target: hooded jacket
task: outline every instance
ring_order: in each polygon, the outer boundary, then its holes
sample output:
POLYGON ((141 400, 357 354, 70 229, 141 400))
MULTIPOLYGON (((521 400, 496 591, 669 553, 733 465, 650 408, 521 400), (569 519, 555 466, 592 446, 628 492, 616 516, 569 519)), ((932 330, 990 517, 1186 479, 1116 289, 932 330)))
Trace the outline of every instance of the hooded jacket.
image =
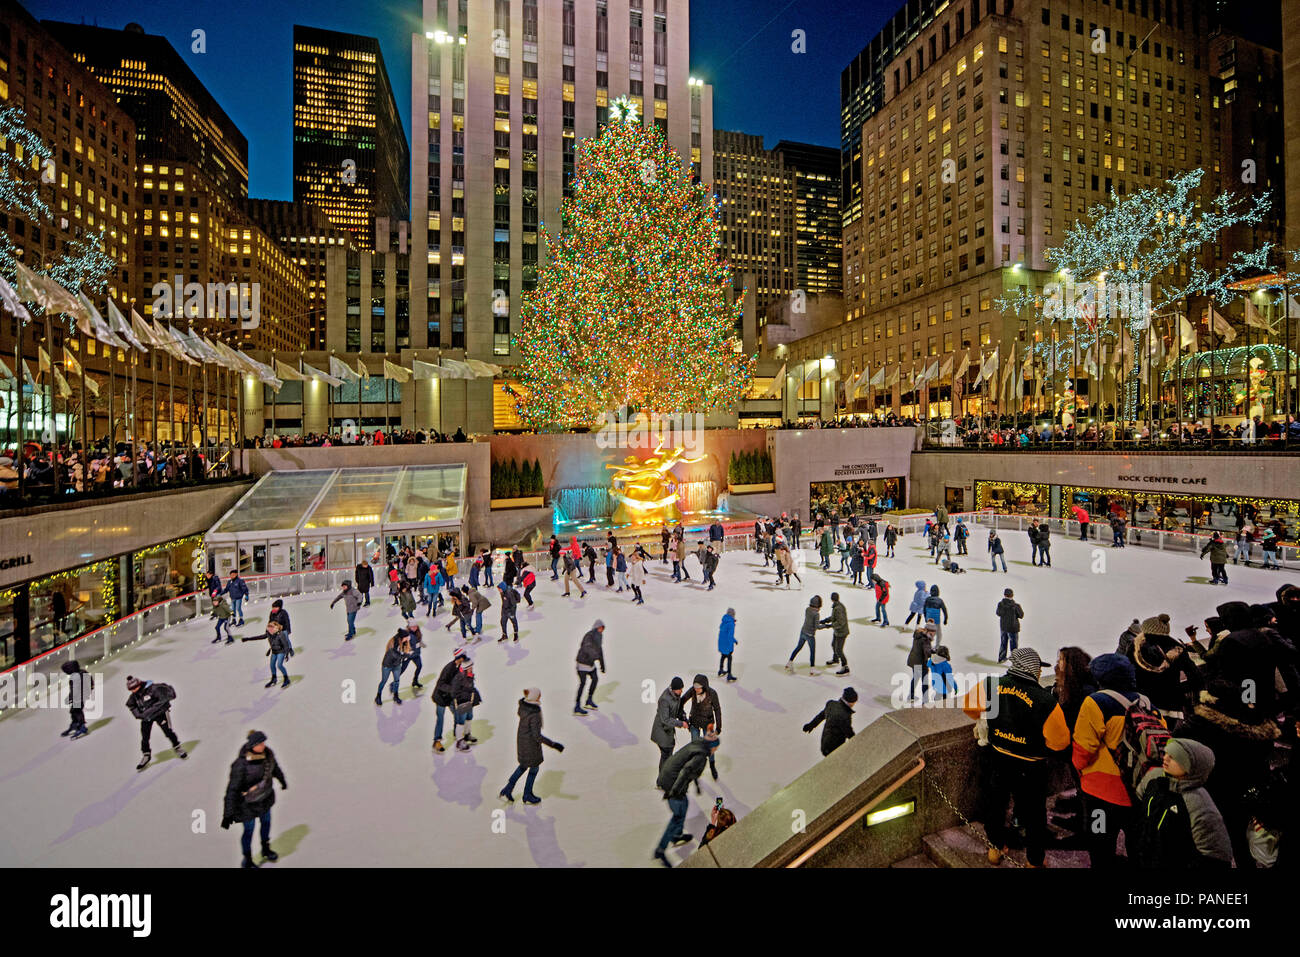
POLYGON ((805 610, 805 617, 801 630, 801 634, 807 636, 813 636, 818 628, 822 626, 820 616, 820 604, 813 604, 811 601, 809 605, 805 610))
POLYGON ((1000 621, 1000 631, 1008 633, 1018 633, 1020 629, 1020 621, 1023 617, 1023 609, 1013 598, 1005 597, 999 601, 995 611, 1000 621))
POLYGON ((846 638, 849 634, 847 611, 842 601, 835 600, 832 604, 831 615, 822 621, 821 625, 829 625, 832 629, 832 636, 838 638, 846 638))
POLYGON ((1115 691, 1132 700, 1138 695, 1133 665, 1127 658, 1116 654, 1102 654, 1093 659, 1090 665, 1090 672, 1099 689, 1083 701, 1074 727, 1072 758, 1075 768, 1080 772, 1081 788, 1086 794, 1118 806, 1132 806, 1132 800, 1112 753, 1118 746, 1124 734, 1125 708, 1106 691, 1115 691))
POLYGON ((917 580, 915 583, 916 590, 909 605, 909 614, 919 614, 922 610, 928 595, 927 587, 924 581, 917 580))
POLYGON ((948 624, 948 612, 946 604, 939 594, 938 585, 930 587, 930 593, 924 600, 922 604, 922 612, 927 620, 937 621, 942 613, 943 624, 948 624))
POLYGON ((1183 778, 1171 778, 1163 770, 1147 778, 1139 795, 1142 823, 1138 857, 1143 867, 1177 869, 1228 868, 1233 862, 1232 846, 1223 818, 1205 786, 1215 766, 1215 753, 1201 742, 1184 738, 1175 738, 1190 763, 1183 778))
POLYGON ((599 663, 602 671, 606 668, 603 652, 602 632, 597 628, 592 628, 583 637, 575 660, 579 666, 587 666, 584 670, 593 670, 594 664, 599 663))
POLYGON ((827 756, 855 734, 852 725, 853 710, 841 699, 827 701, 822 711, 803 727, 804 732, 810 732, 824 722, 820 746, 822 755, 827 756))
POLYGON ((690 784, 698 780, 708 763, 709 754, 713 749, 702 739, 687 744, 668 758, 660 771, 657 783, 664 791, 664 798, 680 798, 685 797, 690 784))
POLYGON ((1200 554, 1203 559, 1208 552, 1211 564, 1224 564, 1228 561, 1227 547, 1226 543, 1220 538, 1211 538, 1202 548, 1200 554))
POLYGON ((1134 666, 1137 691, 1151 701, 1153 707, 1160 711, 1182 712, 1187 708, 1189 696, 1194 701, 1204 683, 1183 647, 1172 636, 1154 635, 1139 635, 1134 638, 1131 652, 1128 656, 1134 666), (1159 655, 1158 663, 1149 660, 1159 655))
POLYGON ((733 654, 735 645, 735 618, 729 614, 724 614, 721 620, 718 638, 718 652, 723 655, 733 654))
POLYGON ((687 714, 688 724, 702 731, 713 730, 720 733, 722 729, 722 719, 720 701, 716 690, 710 687, 707 676, 698 673, 694 678, 692 686, 684 690, 681 700, 683 712, 687 714), (694 688, 695 684, 701 685, 702 691, 698 696, 694 688))
POLYGON ((543 760, 542 744, 555 749, 556 743, 542 734, 542 718, 540 705, 521 698, 518 703, 517 758, 520 766, 526 768, 539 767, 543 760))

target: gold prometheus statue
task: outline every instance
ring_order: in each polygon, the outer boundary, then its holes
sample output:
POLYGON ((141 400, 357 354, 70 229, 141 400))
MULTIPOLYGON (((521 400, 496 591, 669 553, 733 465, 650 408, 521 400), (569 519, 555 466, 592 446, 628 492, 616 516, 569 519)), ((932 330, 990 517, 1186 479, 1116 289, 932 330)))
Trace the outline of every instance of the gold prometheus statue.
POLYGON ((678 483, 670 470, 677 464, 690 464, 704 460, 705 455, 686 459, 684 449, 678 445, 664 455, 663 445, 658 445, 650 457, 640 461, 634 456, 626 456, 623 465, 605 465, 606 469, 613 470, 611 481, 611 493, 618 503, 613 514, 613 521, 618 524, 652 524, 680 519, 678 483))

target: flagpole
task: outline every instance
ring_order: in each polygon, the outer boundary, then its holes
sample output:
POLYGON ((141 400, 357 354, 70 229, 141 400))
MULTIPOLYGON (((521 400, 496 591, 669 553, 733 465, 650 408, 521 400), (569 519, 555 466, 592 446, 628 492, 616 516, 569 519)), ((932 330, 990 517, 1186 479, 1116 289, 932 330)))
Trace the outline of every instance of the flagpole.
MULTIPOLYGON (((274 442, 276 426, 276 406, 278 395, 277 390, 272 390, 272 406, 271 429, 271 438, 274 442)), ((271 367, 273 371, 277 371, 277 361, 275 351, 271 351, 271 367)), ((280 378, 277 374, 276 378, 280 378)))
POLYGON ((177 427, 174 393, 174 357, 168 352, 169 415, 169 446, 171 454, 175 453, 177 427))
POLYGON ((83 470, 83 491, 89 490, 90 486, 89 460, 88 453, 88 410, 86 385, 85 348, 79 350, 81 363, 80 368, 81 431, 82 435, 82 448, 80 457, 83 470))
POLYGON ((160 447, 158 437, 158 397, 157 350, 155 349, 149 353, 152 377, 152 391, 151 395, 152 415, 152 428, 151 439, 156 455, 160 454, 160 447))
MULTIPOLYGON (((362 408, 362 394, 363 386, 367 379, 358 377, 357 382, 358 391, 357 406, 357 431, 358 435, 363 431, 362 408)), ((364 361, 358 356, 359 365, 364 361)))
POLYGON ((116 347, 108 345, 109 355, 108 436, 108 449, 110 460, 115 459, 115 436, 113 395, 115 388, 115 373, 116 347))
POLYGON ((137 357, 133 354, 130 358, 131 364, 131 383, 130 387, 131 403, 129 420, 130 424, 131 474, 131 483, 133 487, 138 487, 138 473, 137 428, 136 417, 138 401, 136 366, 137 357))

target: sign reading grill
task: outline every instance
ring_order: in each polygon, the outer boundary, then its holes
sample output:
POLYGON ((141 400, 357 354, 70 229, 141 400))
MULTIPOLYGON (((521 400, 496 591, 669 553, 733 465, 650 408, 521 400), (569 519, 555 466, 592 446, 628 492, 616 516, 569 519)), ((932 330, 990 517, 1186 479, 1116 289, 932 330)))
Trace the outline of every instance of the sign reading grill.
POLYGON ((868 475, 883 474, 884 470, 883 466, 872 464, 856 464, 841 466, 835 469, 833 473, 835 477, 848 477, 868 475))

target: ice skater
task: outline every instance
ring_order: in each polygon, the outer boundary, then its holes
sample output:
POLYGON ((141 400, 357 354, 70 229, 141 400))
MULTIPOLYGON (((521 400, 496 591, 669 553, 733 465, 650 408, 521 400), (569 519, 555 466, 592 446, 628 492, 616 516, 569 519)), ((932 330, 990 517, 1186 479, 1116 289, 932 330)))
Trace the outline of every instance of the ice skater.
POLYGON ((216 633, 212 643, 217 643, 221 642, 223 627, 226 634, 226 644, 233 643, 234 639, 230 630, 233 613, 224 596, 219 596, 213 611, 216 621, 216 633))
POLYGON ((84 670, 78 660, 72 659, 62 663, 60 667, 63 672, 68 675, 68 694, 66 702, 70 712, 70 725, 60 736, 76 739, 88 734, 84 710, 86 701, 95 687, 92 673, 84 670))
POLYGON ((838 700, 828 700, 820 713, 802 727, 804 733, 810 733, 824 723, 820 745, 821 755, 827 756, 855 734, 852 725, 852 718, 858 698, 857 690, 847 686, 838 700))
POLYGON ((1003 544, 995 529, 991 529, 988 541, 988 548, 992 561, 991 571, 996 571, 1000 559, 1004 573, 1008 572, 1003 544))
POLYGON ((1200 557, 1205 558, 1208 552, 1212 574, 1211 584, 1229 584, 1226 572, 1227 552, 1227 547, 1220 533, 1216 530, 1201 550, 1200 557))
POLYGON ((520 599, 519 592, 502 580, 497 586, 500 593, 501 609, 500 619, 501 637, 498 639, 498 643, 507 641, 509 636, 508 625, 513 625, 515 642, 519 642, 519 630, 517 618, 517 610, 520 599))
POLYGON ((809 606, 805 609, 805 615, 799 636, 798 642, 785 665, 786 671, 794 673, 794 660, 806 643, 809 647, 810 663, 810 676, 816 676, 815 663, 815 632, 820 628, 829 626, 821 624, 820 613, 822 602, 821 596, 815 595, 810 598, 809 606))
POLYGON ((267 654, 270 658, 270 678, 264 687, 268 689, 277 683, 277 668, 283 677, 282 688, 290 687, 290 680, 285 667, 286 659, 293 656, 294 650, 287 634, 283 632, 280 623, 274 620, 268 620, 264 634, 241 638, 242 642, 255 641, 266 639, 269 645, 267 654))
POLYGON ((953 539, 957 546, 957 554, 959 556, 968 554, 967 547, 967 541, 969 537, 969 530, 962 518, 957 518, 956 525, 953 534, 953 539))
POLYGON ((414 662, 415 668, 412 683, 412 688, 419 691, 423 687, 419 680, 422 669, 422 650, 424 646, 424 641, 421 628, 417 623, 411 622, 405 629, 408 647, 408 652, 404 657, 399 675, 404 673, 408 666, 414 662))
POLYGON ((126 703, 127 710, 140 721, 142 757, 137 766, 137 771, 143 770, 151 761, 150 739, 152 727, 156 724, 171 744, 177 756, 185 760, 188 755, 171 725, 170 714, 171 703, 176 697, 175 689, 168 684, 139 679, 133 676, 127 676, 126 685, 130 694, 126 703))
POLYGON ((923 618, 923 610, 926 599, 928 595, 926 583, 922 580, 918 580, 914 583, 916 589, 909 605, 909 613, 903 624, 906 625, 911 624, 913 617, 923 618))
POLYGON ((504 800, 513 803, 513 788, 521 777, 527 772, 522 799, 525 804, 541 804, 541 799, 534 793, 533 786, 543 760, 542 745, 563 753, 564 745, 542 735, 542 718, 540 706, 541 690, 534 688, 524 689, 523 696, 518 703, 517 754, 518 765, 499 795, 504 800))
POLYGON ((378 706, 383 706, 382 695, 385 684, 391 680, 391 690, 394 703, 402 704, 399 692, 400 677, 405 657, 409 651, 409 643, 406 630, 402 628, 386 644, 381 663, 381 677, 374 702, 378 706))
POLYGON ((1004 596, 995 608, 995 613, 999 619, 1000 627, 1000 643, 997 661, 1001 664, 1007 661, 1009 654, 1017 650, 1021 619, 1025 616, 1023 609, 1015 600, 1013 589, 1007 587, 1004 591, 1004 596))
POLYGON ((825 663, 828 668, 838 663, 841 668, 835 673, 841 676, 850 674, 847 658, 844 653, 844 646, 849 634, 848 621, 846 607, 841 603, 838 592, 833 592, 830 597, 832 602, 831 615, 820 622, 822 626, 830 626, 832 630, 832 659, 825 663))
POLYGON ((735 635, 735 608, 728 608, 721 620, 718 637, 718 649, 720 656, 718 677, 725 677, 728 682, 733 682, 737 680, 732 673, 732 663, 735 645, 739 643, 735 635))
POLYGON ((887 606, 890 594, 890 587, 888 581, 877 575, 873 575, 872 581, 876 599, 875 615, 873 622, 878 623, 883 627, 889 627, 889 622, 887 612, 887 606))
MULTIPOLYGON (((720 734, 722 717, 720 701, 717 691, 710 686, 706 675, 698 674, 694 678, 692 689, 683 697, 683 711, 687 717, 687 728, 693 741, 699 740, 707 733, 720 734)), ((708 763, 713 779, 718 780, 718 770, 711 754, 708 763)))
POLYGON ((671 867, 665 852, 668 847, 684 845, 693 840, 693 835, 682 832, 689 809, 688 789, 691 783, 698 783, 698 779, 715 754, 719 743, 716 732, 709 732, 699 740, 693 740, 671 756, 661 767, 657 785, 663 790, 671 812, 671 818, 652 856, 666 867, 671 867))
POLYGON ((231 767, 224 804, 222 829, 229 829, 231 825, 237 823, 242 825, 241 845, 243 857, 242 868, 255 868, 260 866, 252 860, 252 840, 255 827, 260 822, 261 851, 263 863, 278 861, 278 854, 270 847, 271 809, 275 802, 273 780, 278 780, 282 790, 287 789, 285 776, 272 750, 266 746, 267 736, 262 731, 252 730, 231 767))
POLYGON ((939 585, 931 585, 928 595, 923 604, 923 617, 929 623, 933 623, 935 627, 936 638, 942 638, 942 627, 948 625, 948 612, 945 601, 940 597, 939 585))
POLYGON ((576 667, 578 679, 578 688, 573 711, 574 715, 586 715, 589 710, 599 710, 593 699, 598 681, 596 667, 599 663, 600 673, 605 673, 606 665, 603 655, 603 636, 605 625, 602 620, 597 619, 590 630, 583 636, 576 658, 576 667), (584 710, 582 698, 589 677, 590 683, 584 710))
POLYGON ((357 588, 363 597, 365 606, 370 606, 370 591, 374 583, 374 571, 366 561, 358 562, 354 570, 354 579, 357 588))
MULTIPOLYGON (((452 689, 454 681, 462 666, 470 661, 469 655, 464 648, 459 648, 454 651, 453 659, 441 669, 431 697, 436 707, 436 722, 434 739, 432 749, 439 754, 446 751, 442 741, 445 713, 447 708, 453 707, 452 689)), ((453 709, 453 724, 455 722, 453 709)))
POLYGON ((479 740, 470 732, 470 722, 473 718, 473 708, 483 701, 476 686, 473 663, 466 659, 453 679, 451 685, 451 695, 454 714, 454 734, 456 738, 455 748, 459 751, 467 751, 479 740))
POLYGON ((683 711, 682 698, 684 683, 680 676, 675 676, 658 698, 655 718, 652 725, 651 740, 660 750, 658 769, 662 771, 664 764, 672 755, 675 748, 675 734, 677 729, 684 729, 688 727, 683 711))
POLYGON ((642 589, 646 579, 645 561, 639 548, 630 556, 627 575, 629 585, 634 595, 634 601, 639 605, 644 604, 642 589))
POLYGON ((361 606, 360 594, 353 588, 350 580, 344 580, 341 584, 341 591, 330 603, 329 607, 331 610, 338 601, 343 600, 347 623, 347 631, 345 635, 345 640, 352 640, 356 635, 355 623, 357 612, 361 606))
POLYGON ((417 605, 410 583, 406 581, 402 581, 399 587, 398 603, 401 615, 406 622, 410 622, 413 618, 417 605))
POLYGON ((227 582, 226 593, 231 602, 232 617, 236 625, 241 626, 245 625, 243 610, 243 604, 250 594, 248 587, 236 568, 227 582))
POLYGON ((925 702, 928 689, 928 662, 933 650, 935 635, 934 622, 926 621, 923 627, 919 627, 913 634, 913 642, 907 660, 907 664, 912 673, 908 699, 909 703, 917 699, 917 689, 919 685, 921 703, 925 702))

